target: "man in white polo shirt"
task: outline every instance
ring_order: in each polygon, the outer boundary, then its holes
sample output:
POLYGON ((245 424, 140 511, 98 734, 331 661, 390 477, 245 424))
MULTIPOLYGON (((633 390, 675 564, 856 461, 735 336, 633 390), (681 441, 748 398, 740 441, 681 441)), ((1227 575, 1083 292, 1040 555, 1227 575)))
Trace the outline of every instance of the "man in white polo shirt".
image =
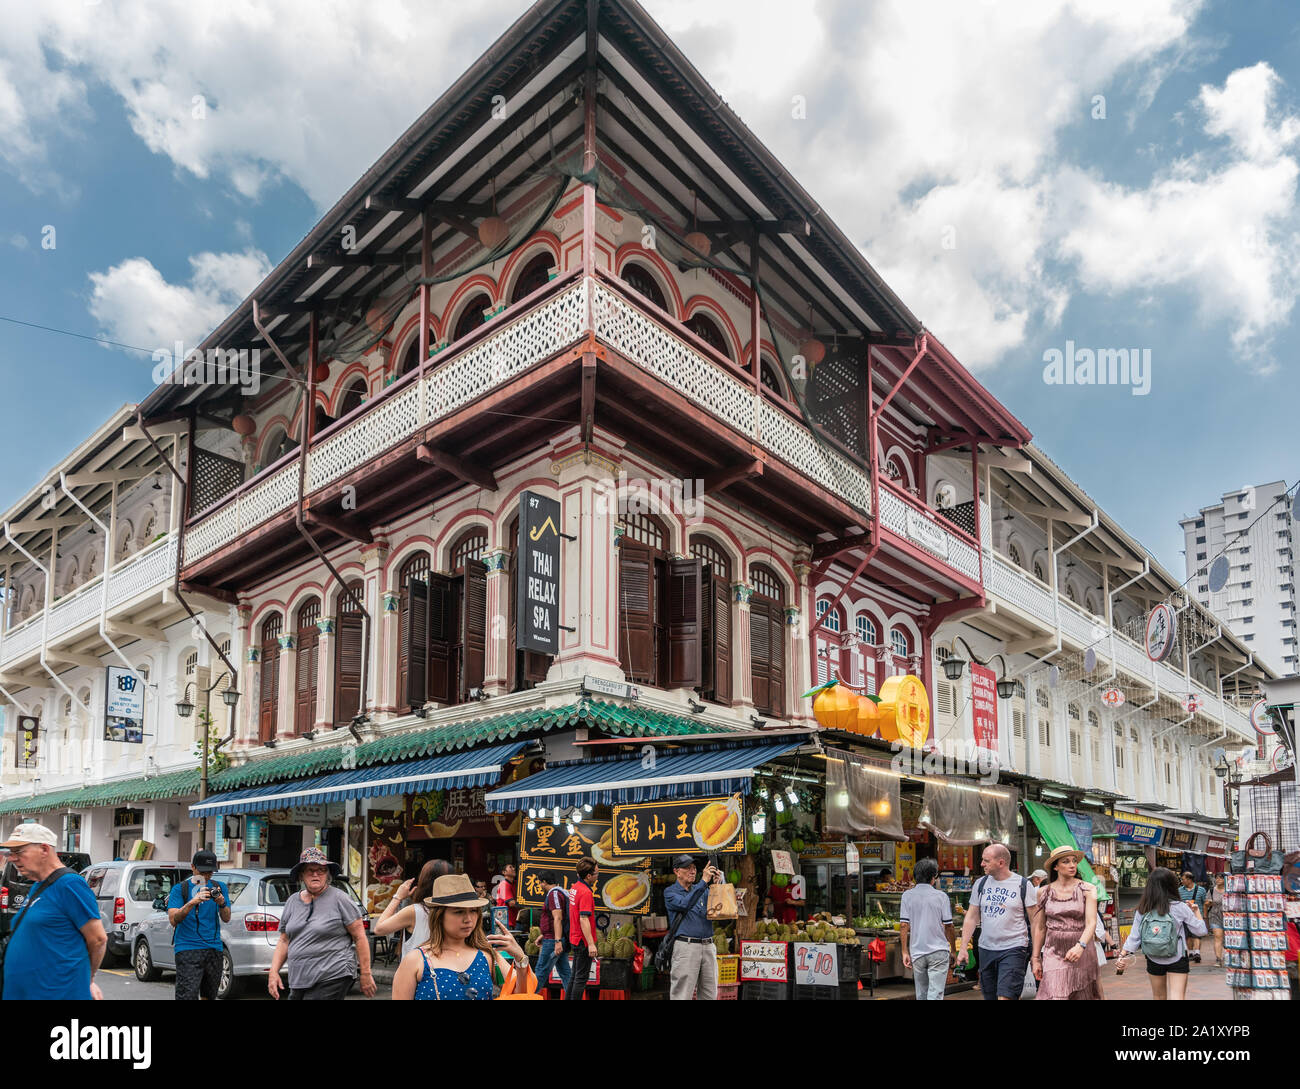
POLYGON ((978 946, 980 986, 984 1000, 1017 1000, 1024 988, 1033 918, 1037 910, 1038 890, 1025 878, 1010 870, 1010 851, 1004 845, 994 843, 985 848, 980 860, 986 876, 976 880, 957 952, 957 963, 961 962, 978 924, 981 930, 978 946))
POLYGON ((904 966, 913 970, 916 1000, 943 1000, 954 936, 951 904, 948 896, 937 888, 938 866, 934 859, 924 859, 917 863, 914 872, 915 886, 903 893, 900 904, 901 925, 900 930, 904 966))

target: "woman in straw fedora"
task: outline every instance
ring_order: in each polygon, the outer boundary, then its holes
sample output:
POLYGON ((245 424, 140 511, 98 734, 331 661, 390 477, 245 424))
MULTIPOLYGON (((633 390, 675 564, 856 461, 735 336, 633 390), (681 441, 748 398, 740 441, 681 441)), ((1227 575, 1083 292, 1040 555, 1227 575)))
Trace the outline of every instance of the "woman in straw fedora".
POLYGON ((1037 998, 1041 1000, 1098 1000, 1102 998, 1098 983, 1098 960, 1091 944, 1096 938, 1097 899, 1095 886, 1078 879, 1078 866, 1084 853, 1066 845, 1053 850, 1044 867, 1048 876, 1039 889, 1039 911, 1035 915, 1031 966, 1039 985, 1037 998))
POLYGON ((522 966, 522 980, 529 971, 527 957, 511 933, 499 926, 499 933, 485 934, 482 908, 488 901, 476 893, 469 877, 463 874, 449 874, 435 879, 431 895, 423 901, 428 910, 429 939, 403 957, 392 987, 393 1000, 490 1000, 514 968, 501 954, 509 953, 514 965, 522 966))

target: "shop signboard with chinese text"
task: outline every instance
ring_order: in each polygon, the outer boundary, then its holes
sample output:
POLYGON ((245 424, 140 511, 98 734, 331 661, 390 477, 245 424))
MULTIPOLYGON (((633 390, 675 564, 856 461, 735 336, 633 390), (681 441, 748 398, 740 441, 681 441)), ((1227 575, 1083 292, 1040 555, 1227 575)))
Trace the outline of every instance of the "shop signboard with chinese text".
POLYGON ((981 750, 996 756, 998 752, 998 737, 996 675, 994 671, 972 661, 971 666, 971 696, 973 719, 974 743, 977 753, 981 750))
POLYGON ((516 595, 517 624, 516 649, 551 655, 558 653, 561 505, 554 499, 526 490, 520 494, 520 509, 516 595))
POLYGON ((143 743, 143 728, 145 687, 132 671, 119 666, 108 666, 107 674, 104 740, 127 743, 143 743))
POLYGON ((613 853, 616 858, 624 856, 692 854, 701 852, 738 853, 744 850, 743 807, 740 795, 733 796, 653 802, 613 806, 613 853))
POLYGON ((520 859, 541 862, 567 861, 575 864, 582 856, 590 856, 602 866, 615 864, 610 852, 611 821, 582 820, 576 823, 565 822, 557 825, 548 820, 540 819, 525 823, 520 836, 520 859), (530 830, 528 823, 535 825, 530 830))
POLYGON ((836 943, 824 943, 794 942, 793 947, 793 957, 796 985, 838 986, 838 957, 836 943))
POLYGON ((15 743, 15 767, 20 768, 29 768, 35 766, 39 750, 40 719, 34 716, 19 716, 17 720, 17 733, 15 743))
MULTIPOLYGON (((650 859, 643 858, 636 869, 617 869, 600 865, 594 895, 597 910, 629 914, 649 914, 651 907, 651 888, 650 859)), ((518 866, 517 900, 520 907, 542 908, 545 894, 539 876, 548 871, 554 873, 560 885, 567 890, 577 882, 576 863, 567 861, 538 861, 524 860, 518 866)))
POLYGON ((325 805, 313 805, 311 806, 301 806, 270 810, 267 814, 268 823, 272 825, 294 825, 319 826, 325 822, 325 805))
POLYGON ((1173 851, 1192 851, 1195 846, 1196 836, 1192 831, 1166 828, 1162 846, 1173 851))
POLYGON ((485 805, 485 794, 495 786, 479 786, 425 792, 409 796, 407 801, 409 838, 413 840, 426 839, 480 839, 516 836, 520 834, 520 814, 489 814, 485 805))
POLYGON ((774 873, 794 876, 796 872, 793 858, 791 852, 774 849, 771 852, 772 867, 774 873))
POLYGON ((788 962, 789 944, 784 942, 772 942, 740 941, 740 957, 739 978, 743 981, 778 982, 787 982, 789 978, 788 962))

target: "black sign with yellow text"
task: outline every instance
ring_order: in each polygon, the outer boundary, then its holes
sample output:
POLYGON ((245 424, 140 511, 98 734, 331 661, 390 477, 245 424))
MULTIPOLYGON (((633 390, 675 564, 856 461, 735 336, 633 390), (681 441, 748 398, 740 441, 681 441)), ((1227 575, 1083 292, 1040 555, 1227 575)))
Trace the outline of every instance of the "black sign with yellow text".
MULTIPOLYGON (((647 914, 651 907, 651 877, 648 858, 643 858, 636 869, 618 869, 599 867, 594 894, 596 910, 630 914, 647 914)), ((553 873, 561 886, 567 890, 577 882, 576 862, 536 862, 524 860, 518 867, 517 900, 521 907, 544 907, 544 892, 539 875, 548 871, 553 873)))
POLYGON ((559 650, 560 530, 561 508, 557 500, 526 490, 520 494, 520 513, 516 579, 516 648, 541 654, 556 655, 559 650))
POLYGON ((610 849, 611 823, 607 820, 601 821, 583 820, 572 824, 573 832, 568 831, 570 821, 556 825, 545 819, 525 823, 521 832, 520 855, 522 859, 542 862, 567 861, 575 864, 582 856, 589 856, 599 863, 613 863, 610 849), (527 828, 529 823, 535 824, 532 829, 527 828))
POLYGON ((741 795, 644 803, 613 806, 612 854, 617 858, 631 856, 742 852, 744 847, 743 808, 741 795))

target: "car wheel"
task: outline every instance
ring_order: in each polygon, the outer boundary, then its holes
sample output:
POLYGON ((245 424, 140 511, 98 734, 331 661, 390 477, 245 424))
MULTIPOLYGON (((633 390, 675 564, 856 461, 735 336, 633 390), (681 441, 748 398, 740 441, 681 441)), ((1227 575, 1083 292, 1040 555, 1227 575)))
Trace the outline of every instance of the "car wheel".
POLYGON ((161 979, 161 971, 154 966, 147 941, 141 939, 136 945, 132 959, 136 977, 142 982, 152 982, 161 979))
POLYGON ((222 950, 222 970, 217 995, 217 1000, 226 1000, 237 996, 241 981, 234 973, 232 959, 228 951, 222 950))

